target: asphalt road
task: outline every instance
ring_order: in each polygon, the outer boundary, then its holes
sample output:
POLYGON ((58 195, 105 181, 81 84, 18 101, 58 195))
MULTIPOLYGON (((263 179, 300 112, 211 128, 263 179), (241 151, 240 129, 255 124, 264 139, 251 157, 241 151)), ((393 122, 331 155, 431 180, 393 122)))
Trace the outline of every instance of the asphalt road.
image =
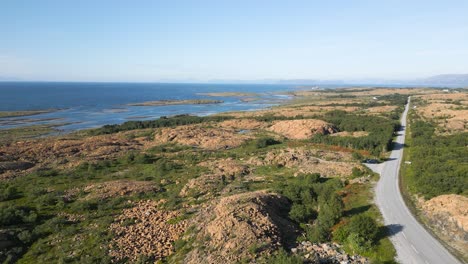
POLYGON ((415 264, 444 264, 461 263, 443 246, 430 234, 424 228, 414 217, 404 203, 399 187, 399 171, 405 139, 406 118, 409 107, 407 104, 401 120, 402 128, 396 140, 395 148, 391 153, 390 159, 386 162, 378 165, 374 164, 369 164, 374 171, 380 172, 381 176, 376 188, 376 203, 380 210, 383 216, 385 225, 389 228, 391 234, 390 238, 396 249, 397 253, 397 261, 404 264, 408 263, 415 264))

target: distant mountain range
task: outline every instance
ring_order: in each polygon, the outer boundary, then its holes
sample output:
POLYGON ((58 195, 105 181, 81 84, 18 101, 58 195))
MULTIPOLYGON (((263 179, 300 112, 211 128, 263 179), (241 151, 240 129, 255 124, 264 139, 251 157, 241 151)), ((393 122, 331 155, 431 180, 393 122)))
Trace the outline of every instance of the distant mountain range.
MULTIPOLYGON (((203 80, 193 79, 161 79, 154 82, 181 83, 201 83, 224 84, 274 84, 295 85, 332 86, 359 86, 363 85, 370 86, 419 86, 442 87, 449 87, 453 88, 464 87, 468 87, 468 74, 442 74, 425 78, 411 79, 385 79, 381 78, 355 79, 268 79, 246 80, 222 79, 203 80)), ((17 81, 28 81, 23 79, 0 75, 0 82, 17 81)))
POLYGON ((468 86, 468 74, 444 74, 442 75, 438 75, 427 78, 420 80, 421 84, 431 85, 450 86, 468 86))
POLYGON ((468 74, 445 74, 428 77, 429 78, 409 79, 402 80, 394 79, 376 79, 378 78, 370 79, 329 79, 272 79, 250 80, 222 80, 218 79, 209 81, 209 83, 216 83, 223 84, 221 83, 250 84, 275 84, 298 85, 328 85, 332 86, 349 85, 385 85, 406 86, 404 85, 413 86, 424 86, 447 87, 468 87, 468 74))
POLYGON ((337 80, 326 80, 304 79, 284 80, 280 80, 275 83, 281 84, 314 85, 394 85, 425 86, 453 87, 468 87, 468 74, 444 74, 428 77, 429 78, 411 79, 401 80, 395 79, 391 80, 387 79, 369 79, 337 80))

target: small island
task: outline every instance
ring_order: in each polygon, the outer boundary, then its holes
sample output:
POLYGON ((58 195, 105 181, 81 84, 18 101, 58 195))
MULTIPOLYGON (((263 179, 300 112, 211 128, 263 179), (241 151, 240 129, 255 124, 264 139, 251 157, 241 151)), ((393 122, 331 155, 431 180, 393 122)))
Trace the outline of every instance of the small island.
POLYGON ((57 111, 57 109, 49 109, 45 110, 34 110, 16 111, 0 111, 0 118, 17 117, 28 116, 41 114, 48 113, 55 111, 57 111))
POLYGON ((175 105, 196 104, 219 104, 225 102, 221 100, 200 99, 194 99, 192 100, 166 100, 150 101, 138 103, 132 103, 127 105, 132 106, 158 106, 175 105))
POLYGON ((198 95, 201 95, 215 97, 250 97, 257 96, 257 94, 255 93, 236 92, 235 92, 215 92, 211 93, 198 93, 198 95))

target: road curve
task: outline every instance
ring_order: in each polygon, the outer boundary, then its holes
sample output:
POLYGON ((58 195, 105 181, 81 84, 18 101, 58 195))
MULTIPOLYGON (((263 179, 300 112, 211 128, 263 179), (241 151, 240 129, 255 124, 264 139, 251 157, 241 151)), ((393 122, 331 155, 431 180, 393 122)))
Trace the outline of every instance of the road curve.
POLYGON ((399 189, 399 172, 405 139, 406 119, 409 107, 410 98, 401 119, 401 124, 402 128, 396 140, 395 147, 390 156, 388 161, 378 166, 369 166, 375 171, 380 171, 380 179, 377 184, 375 191, 375 200, 383 216, 385 225, 389 228, 390 238, 396 249, 397 253, 397 261, 403 264, 462 264, 455 257, 450 254, 448 250, 437 241, 415 218, 406 206, 399 189))

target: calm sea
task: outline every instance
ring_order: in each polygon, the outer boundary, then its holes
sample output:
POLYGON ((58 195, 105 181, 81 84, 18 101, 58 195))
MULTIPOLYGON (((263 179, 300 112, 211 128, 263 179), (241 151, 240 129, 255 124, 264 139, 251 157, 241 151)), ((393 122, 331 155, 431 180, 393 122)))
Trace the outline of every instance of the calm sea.
POLYGON ((295 86, 289 85, 213 84, 174 84, 152 83, 79 83, 15 82, 0 82, 0 111, 11 111, 57 109, 59 110, 38 115, 6 118, 0 118, 0 129, 41 124, 61 124, 58 129, 69 131, 102 126, 106 124, 118 124, 130 120, 147 120, 165 116, 181 114, 206 115, 229 111, 246 111, 260 109, 276 105, 290 98, 286 95, 279 93, 295 90, 295 86), (211 99, 224 100, 223 104, 189 105, 155 106, 128 106, 129 103, 133 103, 158 100, 180 100, 183 99, 211 99), (256 93, 260 95, 260 100, 249 102, 244 102, 238 97, 210 97, 199 93, 235 92, 256 93))

